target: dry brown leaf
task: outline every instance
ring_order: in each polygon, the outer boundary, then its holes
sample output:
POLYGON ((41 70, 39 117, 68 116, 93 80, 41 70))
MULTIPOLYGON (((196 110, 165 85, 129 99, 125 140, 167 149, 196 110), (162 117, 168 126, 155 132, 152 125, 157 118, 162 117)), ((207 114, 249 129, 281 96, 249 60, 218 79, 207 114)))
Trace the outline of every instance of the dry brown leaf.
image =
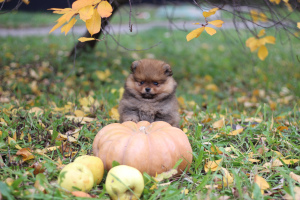
POLYGON ((76 117, 85 117, 85 113, 84 112, 80 110, 76 110, 74 113, 76 117))
POLYGON ((288 193, 283 196, 282 198, 285 200, 300 200, 300 187, 294 187, 295 199, 290 195, 288 193))
POLYGON ((219 150, 220 149, 216 146, 211 146, 211 153, 215 154, 215 155, 219 154, 223 154, 223 152, 219 150))
POLYGON ((22 156, 22 160, 25 161, 29 160, 34 159, 34 155, 30 152, 30 148, 21 148, 23 149, 18 150, 16 154, 16 155, 20 155, 22 156))
POLYGON ((223 179, 223 184, 225 187, 232 184, 233 182, 233 178, 230 174, 227 169, 223 168, 220 169, 222 170, 224 174, 223 179))
POLYGON ((172 177, 174 175, 178 173, 179 172, 175 169, 172 169, 166 172, 164 172, 160 174, 156 175, 156 177, 154 178, 156 182, 160 182, 166 179, 168 179, 172 177))
POLYGON ((300 175, 298 175, 292 172, 290 172, 289 176, 293 179, 299 183, 300 183, 300 175))

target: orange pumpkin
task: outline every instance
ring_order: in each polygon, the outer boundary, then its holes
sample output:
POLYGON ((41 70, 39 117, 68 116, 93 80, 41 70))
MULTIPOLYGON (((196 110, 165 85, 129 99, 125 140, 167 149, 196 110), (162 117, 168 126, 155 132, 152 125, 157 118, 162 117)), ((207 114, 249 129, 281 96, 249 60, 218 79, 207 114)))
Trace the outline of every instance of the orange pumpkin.
POLYGON ((159 121, 151 123, 144 121, 136 123, 128 121, 121 124, 119 123, 110 124, 101 129, 96 136, 93 143, 93 151, 94 155, 100 157, 104 164, 105 169, 108 170, 112 168, 112 162, 116 161, 123 165, 131 166, 141 171, 142 173, 145 172, 152 176, 172 169, 178 160, 183 158, 183 160, 177 169, 180 175, 187 167, 189 168, 192 161, 192 149, 188 139, 184 132, 180 129, 176 128, 165 122, 159 121))

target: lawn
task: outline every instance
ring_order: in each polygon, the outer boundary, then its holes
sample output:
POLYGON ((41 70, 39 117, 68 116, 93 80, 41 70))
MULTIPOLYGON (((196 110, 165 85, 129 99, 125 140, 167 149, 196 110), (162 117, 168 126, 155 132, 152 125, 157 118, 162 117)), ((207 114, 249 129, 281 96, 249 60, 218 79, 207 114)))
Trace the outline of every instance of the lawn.
MULTIPOLYGON (((288 39, 284 32, 276 32, 276 45, 267 45, 270 54, 265 61, 259 61, 257 55, 244 46, 246 39, 250 36, 247 31, 241 31, 239 35, 233 30, 218 30, 217 34, 213 36, 203 33, 200 37, 189 42, 185 38, 187 32, 163 29, 155 29, 134 35, 121 35, 116 38, 122 46, 116 44, 110 36, 98 44, 94 51, 77 57, 75 61, 68 58, 68 53, 78 38, 71 35, 18 38, 14 37, 0 38, 0 68, 0 150, 0 191, 6 199, 21 199, 34 198, 53 199, 75 198, 70 194, 61 190, 57 183, 57 177, 62 167, 81 155, 92 154, 92 142, 97 132, 104 126, 117 121, 115 110, 118 104, 124 81, 129 72, 129 67, 132 61, 143 58, 154 58, 167 61, 173 68, 174 77, 178 83, 177 95, 180 104, 181 128, 187 135, 192 146, 194 158, 189 171, 180 177, 167 178, 157 184, 150 176, 144 175, 146 185, 141 199, 220 199, 220 197, 234 199, 278 199, 299 196, 299 178, 292 178, 294 174, 299 175, 300 168, 299 164, 300 148, 299 134, 300 114, 300 70, 299 66, 300 44, 297 38, 288 39), (77 109, 84 112, 85 119, 79 121, 77 109), (267 183, 267 187, 261 192, 261 176, 267 183), (29 148, 23 154, 20 149, 29 148), (70 140, 68 134, 72 135, 74 140, 70 140)), ((105 174, 104 179, 88 193, 92 196, 105 199, 109 198, 105 191, 105 174)), ((272 30, 267 35, 275 35, 272 30)))

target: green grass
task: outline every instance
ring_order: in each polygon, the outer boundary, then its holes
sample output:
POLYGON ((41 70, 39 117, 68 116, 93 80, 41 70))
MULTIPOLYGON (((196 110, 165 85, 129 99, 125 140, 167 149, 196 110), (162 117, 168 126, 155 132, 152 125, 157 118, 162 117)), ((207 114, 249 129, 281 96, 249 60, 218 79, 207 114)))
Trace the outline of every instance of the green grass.
MULTIPOLYGON (((0 106, 0 156, 0 191, 5 198, 12 199, 40 198, 53 199, 75 198, 60 189, 56 182, 60 169, 58 165, 60 159, 65 165, 78 156, 92 153, 91 149, 94 136, 103 126, 115 122, 108 111, 118 104, 119 90, 123 85, 131 62, 139 58, 152 57, 167 61, 173 68, 174 76, 178 83, 177 95, 185 100, 181 106, 182 128, 187 129, 187 135, 192 146, 194 158, 188 173, 181 177, 163 180, 172 184, 152 190, 153 183, 147 181, 142 199, 193 199, 209 197, 216 200, 221 196, 228 196, 232 199, 251 199, 252 195, 256 198, 271 199, 280 199, 287 193, 293 195, 293 188, 300 185, 288 176, 291 171, 298 174, 300 170, 299 163, 272 167, 269 171, 262 166, 277 158, 274 151, 278 151, 288 159, 298 159, 300 155, 299 134, 300 112, 299 107, 300 85, 299 81, 300 71, 296 56, 300 54, 299 39, 291 38, 294 54, 290 50, 287 37, 283 32, 277 32, 275 45, 267 45, 270 54, 265 61, 260 61, 257 56, 242 45, 249 36, 247 32, 241 31, 240 39, 233 30, 219 31, 213 36, 203 33, 200 37, 189 42, 185 40, 186 32, 175 31, 171 32, 165 29, 156 29, 133 35, 120 35, 119 42, 126 48, 139 50, 148 48, 161 41, 156 47, 142 51, 128 51, 119 46, 107 35, 106 42, 99 42, 95 51, 76 58, 74 69, 72 59, 68 60, 67 55, 74 43, 72 36, 55 36, 16 38, 0 38, 0 61, 1 65, 0 106), (67 119, 66 115, 74 115, 75 109, 84 110, 80 99, 91 95, 99 105, 89 106, 85 112, 88 117, 97 118, 94 122, 83 124, 67 119), (221 160, 222 167, 227 169, 234 181, 231 185, 225 186, 221 181, 224 175, 221 170, 205 173, 205 161, 221 160), (267 189, 272 193, 267 193, 262 197, 259 189, 253 180, 256 174, 265 178, 271 188, 279 186, 284 179, 283 186, 277 190, 267 189), (56 139, 57 134, 72 131, 82 126, 77 142, 73 143, 56 139), (35 158, 24 162, 21 156, 16 155, 18 150, 16 144, 23 148, 29 147, 35 158), (46 171, 42 174, 35 175, 31 167, 34 162, 40 163, 46 171), (108 68, 112 74, 103 81, 97 77, 96 71, 103 71, 108 68), (43 155, 39 154, 40 150, 50 147, 63 145, 63 149, 48 152, 43 155), (34 106, 45 110, 39 117, 27 111, 34 106), (225 117, 225 125, 220 130, 213 128, 213 123, 225 117), (243 132, 235 136, 226 135, 235 129, 238 124, 244 128, 243 132), (251 117, 261 118, 261 123, 250 125, 246 120, 251 117), (33 186, 37 180, 47 189, 44 193, 33 186), (218 147, 224 154, 214 154, 213 146, 218 147), (55 107, 70 107, 63 111, 55 112, 55 107), (257 162, 250 162, 252 151, 257 162), (181 194, 182 189, 188 189, 188 195, 181 194), (211 190, 209 185, 219 185, 211 190), (74 153, 68 152, 68 144, 74 153), (232 147, 229 152, 226 147, 232 147)), ((103 181, 89 192, 94 196, 108 199, 105 189, 105 175, 103 181)), ((268 31, 266 35, 274 35, 273 31, 268 31)))

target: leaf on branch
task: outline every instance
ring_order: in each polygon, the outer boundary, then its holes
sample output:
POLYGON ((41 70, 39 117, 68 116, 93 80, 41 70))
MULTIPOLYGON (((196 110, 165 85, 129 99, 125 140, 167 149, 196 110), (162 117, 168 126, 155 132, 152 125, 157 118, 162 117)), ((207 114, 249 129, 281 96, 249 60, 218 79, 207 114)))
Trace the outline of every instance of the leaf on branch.
POLYGON ((250 10, 250 14, 253 22, 255 23, 258 22, 258 16, 259 16, 257 11, 255 10, 250 10))
POLYGON ((208 11, 209 12, 204 11, 203 14, 204 17, 206 18, 210 16, 215 14, 218 9, 219 11, 219 8, 214 8, 208 11))
POLYGON ((210 27, 205 27, 205 31, 210 35, 212 36, 213 35, 216 33, 216 30, 210 27))
POLYGON ((85 21, 91 18, 93 14, 94 10, 94 6, 90 5, 84 7, 80 9, 79 9, 78 13, 80 14, 80 19, 84 21, 85 21))
POLYGON ((90 19, 86 20, 86 26, 88 30, 91 35, 91 36, 99 32, 101 28, 101 18, 99 14, 96 9, 94 9, 92 17, 90 19))
POLYGON ((250 48, 251 52, 255 51, 259 46, 259 44, 258 40, 254 37, 249 37, 251 38, 248 38, 246 42, 246 46, 250 48))
POLYGON ((195 38, 198 38, 204 30, 205 28, 206 27, 202 27, 197 29, 196 29, 189 33, 186 37, 187 41, 189 41, 195 38))
POLYGON ((259 59, 263 61, 264 59, 265 61, 265 59, 268 55, 268 51, 265 45, 264 45, 260 46, 260 47, 258 51, 258 55, 259 59))
POLYGON ((71 21, 70 19, 70 22, 62 27, 61 30, 61 32, 65 32, 65 36, 69 31, 72 27, 73 27, 77 20, 74 18, 73 17, 71 21))
POLYGON ((265 29, 262 29, 258 34, 258 35, 256 36, 261 37, 265 35, 265 29))
POLYGON ((79 0, 75 1, 72 5, 72 9, 75 11, 77 11, 84 7, 91 5, 93 5, 95 1, 96 0, 79 0))
POLYGON ((112 13, 113 9, 111 5, 110 6, 109 2, 105 1, 101 1, 98 5, 97 9, 99 14, 102 18, 110 17, 112 13))
POLYGON ((55 30, 61 26, 66 22, 66 20, 62 20, 60 21, 51 29, 49 33, 53 32, 55 30))
POLYGON ((266 37, 259 39, 261 40, 263 45, 267 43, 274 44, 275 44, 276 40, 277 39, 273 36, 266 36, 266 37))
POLYGON ((260 16, 260 20, 263 22, 267 22, 268 20, 267 16, 263 13, 262 12, 258 15, 260 16))
POLYGON ((270 0, 271 3, 276 3, 277 5, 282 1, 280 0, 270 0))
POLYGON ((31 2, 29 0, 21 0, 27 5, 31 2))
POLYGON ((71 8, 63 8, 65 9, 57 8, 51 8, 47 10, 54 10, 53 13, 60 14, 65 14, 69 12, 69 11, 73 11, 72 10, 71 8))
POLYGON ((94 38, 80 37, 78 40, 81 42, 89 41, 94 40, 96 39, 94 38))
POLYGON ((213 25, 217 27, 222 27, 222 24, 225 23, 221 20, 216 20, 212 21, 208 22, 208 23, 213 25))

